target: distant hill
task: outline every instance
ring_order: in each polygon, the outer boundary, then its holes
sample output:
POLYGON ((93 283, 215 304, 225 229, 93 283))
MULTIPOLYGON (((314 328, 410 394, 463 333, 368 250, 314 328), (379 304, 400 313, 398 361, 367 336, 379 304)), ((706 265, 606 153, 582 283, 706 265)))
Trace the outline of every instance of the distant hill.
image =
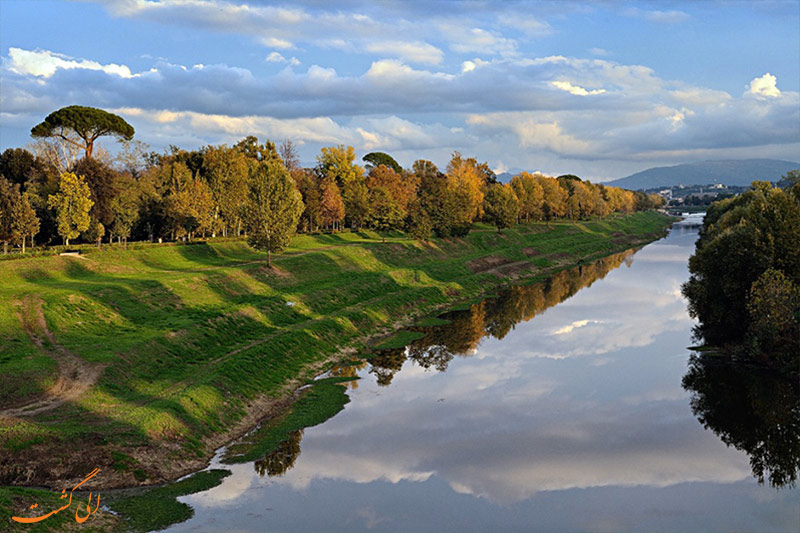
POLYGON ((800 169, 800 163, 773 159, 747 159, 743 160, 715 160, 684 164, 668 167, 657 167, 648 169, 623 178, 607 182, 607 184, 632 190, 681 185, 701 185, 719 183, 727 185, 746 186, 755 180, 763 180, 775 182, 779 181, 784 174, 791 170, 800 169))

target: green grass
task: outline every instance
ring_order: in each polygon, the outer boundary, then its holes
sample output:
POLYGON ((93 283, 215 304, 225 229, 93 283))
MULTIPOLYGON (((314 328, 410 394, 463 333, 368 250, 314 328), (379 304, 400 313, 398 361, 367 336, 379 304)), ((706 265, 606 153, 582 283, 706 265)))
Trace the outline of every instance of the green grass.
POLYGON ((185 521, 192 517, 194 513, 192 508, 188 505, 177 501, 177 497, 208 490, 220 484, 224 478, 231 474, 229 470, 214 469, 197 473, 185 479, 165 486, 135 492, 126 496, 118 496, 112 495, 106 503, 111 510, 119 514, 122 518, 116 529, 121 531, 144 532, 162 530, 173 524, 185 521))
POLYGON ((279 417, 270 420, 244 439, 229 447, 222 462, 228 464, 241 463, 253 461, 268 454, 277 448, 280 443, 287 440, 291 433, 323 423, 343 409, 349 398, 345 393, 345 389, 338 383, 354 379, 352 378, 329 378, 315 381, 290 408, 279 417))
MULTIPOLYGON (((285 397, 293 386, 310 379, 339 348, 349 346, 363 353, 371 351, 362 339, 403 319, 431 315, 455 302, 471 300, 507 281, 487 272, 472 273, 467 263, 493 254, 514 262, 529 261, 534 270, 524 275, 542 276, 583 259, 605 256, 659 236, 669 219, 651 212, 574 223, 560 221, 516 226, 500 234, 491 226, 479 225, 464 239, 437 240, 424 244, 394 233, 382 244, 379 235, 369 231, 297 236, 285 254, 273 255, 274 270, 266 269, 265 254, 253 251, 241 239, 186 246, 145 246, 134 249, 87 249, 85 258, 41 257, 0 262, 0 303, 0 329, 0 407, 22 403, 44 392, 55 380, 57 368, 52 359, 34 346, 19 322, 32 323, 39 308, 57 343, 91 363, 107 365, 97 385, 78 400, 28 419, 0 424, 0 462, 36 467, 40 483, 54 482, 61 465, 79 455, 93 458, 90 467, 107 467, 133 485, 142 480, 160 479, 171 460, 210 457, 209 437, 225 433, 245 415, 248 404, 265 395, 274 398, 285 397), (535 248, 540 254, 527 258, 522 248, 535 248)), ((387 342, 402 346, 408 341, 402 333, 387 342)), ((22 479, 7 474, 0 483, 17 484, 22 479)), ((325 390, 320 383, 311 390, 325 390)))

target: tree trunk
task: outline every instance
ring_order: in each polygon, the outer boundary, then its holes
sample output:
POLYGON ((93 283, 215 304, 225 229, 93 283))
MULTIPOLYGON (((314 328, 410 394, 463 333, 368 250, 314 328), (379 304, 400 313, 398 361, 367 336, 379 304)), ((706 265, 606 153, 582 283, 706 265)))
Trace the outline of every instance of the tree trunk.
POLYGON ((23 236, 22 239, 22 253, 25 254, 25 248, 26 240, 27 240, 25 236, 23 236))
POLYGON ((64 238, 64 243, 65 247, 68 247, 69 245, 69 240, 68 238, 64 238))
POLYGON ((8 252, 8 242, 6 241, 4 241, 4 254, 5 256, 8 252))

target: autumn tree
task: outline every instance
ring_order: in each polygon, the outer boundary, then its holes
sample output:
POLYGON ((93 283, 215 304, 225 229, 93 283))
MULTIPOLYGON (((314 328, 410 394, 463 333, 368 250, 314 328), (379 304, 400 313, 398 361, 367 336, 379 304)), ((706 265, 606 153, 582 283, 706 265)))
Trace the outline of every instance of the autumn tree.
POLYGON ((320 184, 316 175, 313 171, 306 169, 301 169, 298 171, 290 171, 295 182, 296 187, 301 194, 304 207, 304 210, 301 216, 300 226, 307 231, 316 231, 321 222, 321 212, 322 192, 320 188, 320 184))
POLYGON ((495 224, 499 233, 502 229, 510 227, 516 221, 519 211, 519 202, 513 188, 509 185, 504 185, 497 183, 489 186, 484 199, 484 219, 489 222, 495 224))
POLYGON ((85 151, 86 158, 92 158, 94 143, 99 137, 109 135, 128 140, 132 139, 134 132, 134 128, 119 116, 96 108, 73 105, 55 111, 47 116, 43 122, 33 127, 30 134, 35 138, 48 138, 57 137, 65 142, 85 151))
POLYGON ((389 167, 384 165, 380 165, 371 169, 367 177, 366 183, 369 190, 371 191, 378 187, 384 188, 392 197, 398 205, 405 216, 409 204, 416 195, 417 185, 419 181, 417 177, 413 174, 399 174, 389 167))
POLYGON ((484 195, 485 175, 481 173, 474 159, 464 159, 459 152, 454 152, 452 156, 446 172, 448 189, 453 193, 457 193, 468 199, 467 211, 466 216, 470 217, 470 222, 476 218, 482 216, 483 199, 484 195))
POLYGON ((333 231, 337 229, 345 215, 345 207, 338 187, 333 179, 324 179, 322 186, 322 196, 320 204, 320 214, 322 223, 333 231))
POLYGON ((64 240, 65 246, 69 246, 69 240, 77 237, 88 228, 90 221, 89 213, 93 204, 90 188, 82 177, 68 172, 61 175, 58 193, 49 196, 48 205, 55 210, 58 227, 58 232, 64 240))
POLYGON ((22 248, 22 253, 25 253, 25 244, 28 236, 31 240, 31 246, 33 246, 35 235, 39 232, 40 222, 35 210, 32 206, 30 200, 28 193, 18 194, 15 202, 12 202, 10 216, 11 228, 11 238, 13 242, 20 243, 22 248))
POLYGON ((323 147, 318 158, 317 172, 321 179, 330 178, 335 180, 342 193, 347 218, 351 227, 358 228, 364 225, 369 214, 369 195, 364 176, 363 168, 355 163, 355 150, 350 146, 339 145, 335 147, 323 147))
POLYGON ((268 160, 261 163, 250 178, 247 208, 247 224, 250 229, 248 243, 256 249, 268 251, 268 266, 271 266, 271 252, 281 252, 289 243, 296 230, 299 218, 303 211, 301 196, 284 165, 280 161, 268 160))
POLYGON ((562 217, 566 214, 566 204, 567 194, 555 178, 543 176, 538 176, 537 181, 543 189, 543 202, 542 206, 544 218, 547 220, 562 217))
POLYGON ((516 195, 519 202, 519 218, 525 218, 526 223, 532 218, 540 221, 543 215, 544 190, 534 176, 527 172, 523 172, 518 175, 513 177, 511 181, 511 185, 516 195))

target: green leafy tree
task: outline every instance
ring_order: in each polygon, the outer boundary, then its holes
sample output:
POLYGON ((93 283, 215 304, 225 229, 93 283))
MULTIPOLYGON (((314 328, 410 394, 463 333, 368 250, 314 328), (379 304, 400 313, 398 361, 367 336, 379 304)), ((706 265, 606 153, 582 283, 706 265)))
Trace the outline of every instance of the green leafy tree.
POLYGON ((100 248, 102 239, 105 234, 105 229, 104 225, 95 218, 92 218, 88 227, 82 234, 82 239, 95 242, 97 247, 100 248))
POLYGON ((384 244, 386 232, 396 230, 402 227, 404 220, 404 214, 398 202, 389 192, 386 188, 380 186, 373 189, 370 194, 370 200, 371 208, 368 220, 371 226, 381 234, 384 244))
POLYGON ((484 219, 496 225, 498 232, 505 228, 509 227, 516 221, 519 211, 519 202, 513 189, 510 185, 493 184, 488 187, 484 200, 484 219))
POLYGON ((58 232, 64 240, 64 244, 68 247, 70 239, 76 238, 87 229, 90 223, 90 217, 89 213, 94 202, 91 198, 91 190, 83 178, 73 173, 66 172, 61 175, 59 186, 59 192, 48 197, 48 205, 55 210, 58 232))
POLYGON ((396 160, 386 153, 380 152, 371 152, 362 157, 362 160, 367 163, 369 169, 378 167, 382 165, 392 169, 396 174, 402 174, 403 170, 396 160))
POLYGON ((31 135, 35 138, 57 137, 85 151, 86 157, 91 159, 95 141, 101 136, 112 135, 125 140, 131 140, 134 134, 134 128, 120 116, 96 108, 73 105, 55 111, 47 116, 43 122, 32 128, 31 135))
POLYGON ((114 215, 113 220, 113 231, 119 240, 125 240, 126 244, 139 215, 140 195, 137 182, 131 176, 127 176, 121 179, 121 188, 120 192, 111 203, 111 209, 114 215))
POLYGON ((250 180, 247 210, 247 224, 250 229, 247 242, 256 249, 268 251, 268 266, 271 266, 271 252, 281 252, 289 243, 296 230, 299 219, 303 211, 301 196, 297 190, 291 177, 282 162, 269 160, 259 165, 250 180))
POLYGON ((242 151, 224 146, 215 147, 209 146, 204 150, 202 172, 211 189, 216 207, 214 218, 220 217, 223 235, 227 236, 229 227, 234 228, 237 236, 241 229, 241 223, 247 196, 247 184, 249 169, 246 157, 242 151))
POLYGON ((683 287, 683 292, 689 301, 689 313, 700 320, 695 330, 697 336, 709 344, 717 346, 742 342, 752 319, 747 307, 748 296, 754 283, 769 269, 779 270, 796 285, 800 284, 800 201, 789 192, 773 187, 768 182, 754 182, 752 189, 735 198, 713 203, 708 209, 695 251, 689 262, 690 279, 683 287))
POLYGON ((16 197, 19 193, 18 186, 13 184, 0 174, 0 242, 3 242, 4 248, 4 254, 8 254, 8 245, 12 238, 12 211, 16 197))

